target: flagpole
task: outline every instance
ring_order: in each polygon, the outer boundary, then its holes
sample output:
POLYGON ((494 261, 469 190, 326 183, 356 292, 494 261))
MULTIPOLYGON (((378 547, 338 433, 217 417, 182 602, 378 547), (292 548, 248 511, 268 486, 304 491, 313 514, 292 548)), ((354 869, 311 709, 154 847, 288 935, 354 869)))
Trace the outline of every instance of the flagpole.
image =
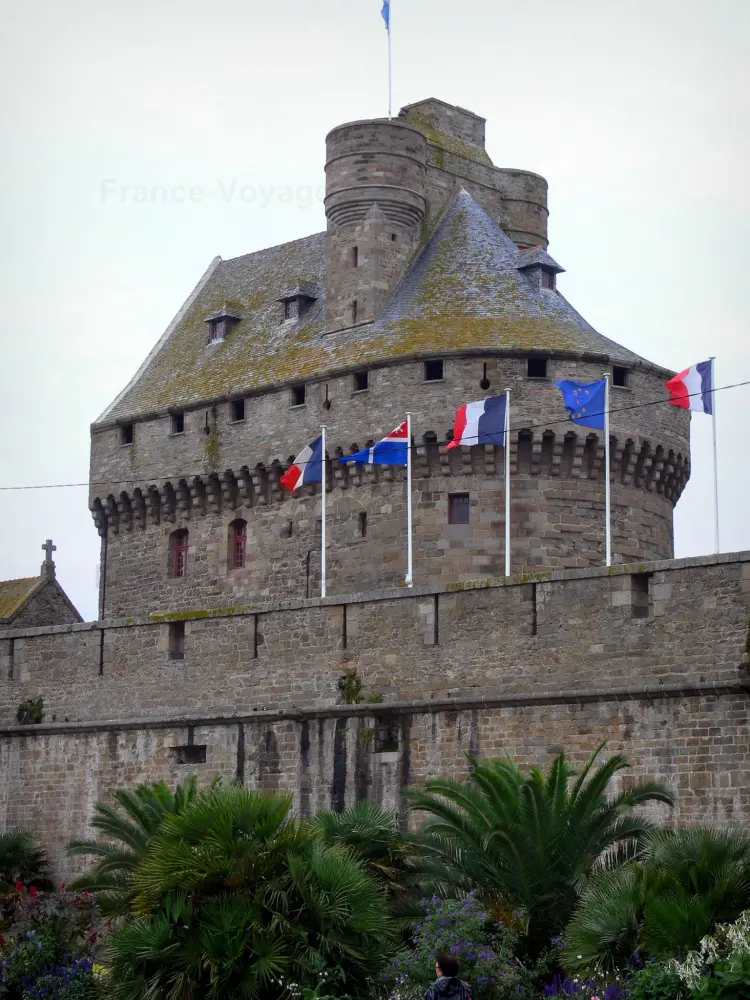
POLYGON ((321 433, 321 598, 326 598, 326 426, 322 424, 321 433))
POLYGON ((411 413, 407 411, 407 570, 405 582, 408 587, 413 587, 413 553, 412 530, 412 449, 411 426, 411 413))
POLYGON ((392 116, 392 69, 391 46, 391 9, 393 0, 390 0, 388 10, 388 32, 387 30, 388 38, 388 114, 389 120, 392 116))
POLYGON ((606 567, 612 566, 611 539, 611 480, 610 457, 610 407, 609 403, 610 379, 610 373, 604 373, 605 385, 604 420, 605 452, 605 514, 606 528, 605 532, 606 540, 606 567))
POLYGON ((510 389, 505 389, 505 403, 504 450, 505 482, 505 577, 509 576, 511 569, 511 551, 510 547, 511 537, 510 514, 511 507, 510 502, 510 389))
POLYGON ((713 452, 714 493, 715 537, 715 551, 717 555, 720 550, 719 513, 718 486, 717 438, 716 426, 715 357, 711 356, 709 359, 711 362, 711 404, 713 452))

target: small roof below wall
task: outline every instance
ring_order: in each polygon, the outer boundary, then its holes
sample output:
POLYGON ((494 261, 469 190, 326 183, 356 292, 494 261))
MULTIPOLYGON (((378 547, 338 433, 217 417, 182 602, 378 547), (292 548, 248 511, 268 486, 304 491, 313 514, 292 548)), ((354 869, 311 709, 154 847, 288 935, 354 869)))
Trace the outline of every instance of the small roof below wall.
POLYGON ((565 269, 556 262, 545 249, 540 246, 534 246, 518 252, 518 265, 519 270, 535 266, 541 266, 557 273, 564 273, 565 269))

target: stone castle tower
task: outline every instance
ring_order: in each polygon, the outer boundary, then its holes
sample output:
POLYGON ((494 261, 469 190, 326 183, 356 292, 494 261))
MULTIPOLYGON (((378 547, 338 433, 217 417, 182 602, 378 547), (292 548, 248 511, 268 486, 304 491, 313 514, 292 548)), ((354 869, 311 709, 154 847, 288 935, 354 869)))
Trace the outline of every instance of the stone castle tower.
POLYGON ((672 512, 689 475, 689 413, 667 404, 666 372, 595 331, 566 300, 556 282, 562 269, 547 250, 546 181, 534 174, 494 167, 484 148, 484 120, 465 110, 430 99, 404 109, 397 119, 356 122, 333 129, 326 142, 326 232, 230 260, 215 259, 130 383, 92 427, 90 507, 102 538, 100 619, 45 627, 11 621, 0 627, 0 825, 34 829, 67 876, 64 844, 85 834, 95 802, 130 782, 221 776, 250 786, 289 791, 301 816, 367 799, 405 812, 400 789, 439 773, 462 778, 467 755, 513 753, 520 761, 544 764, 562 748, 578 763, 601 741, 632 756, 635 776, 665 780, 677 795, 679 823, 749 820, 750 552, 673 560, 672 512), (457 405, 510 388, 512 405, 510 440, 512 575, 504 577, 504 449, 491 446, 447 448, 457 405), (343 465, 335 459, 389 433, 411 411, 414 443, 414 586, 404 586, 406 485, 400 467, 343 465), (555 378, 598 379, 605 370, 612 375, 611 466, 605 470, 602 434, 568 421, 555 378), (320 484, 292 495, 280 486, 280 474, 326 423, 329 459, 326 480, 328 597, 319 598, 320 484), (614 562, 604 568, 604 476, 612 488, 614 562), (30 702, 41 722, 21 724, 30 702))
POLYGON ((92 427, 91 508, 103 539, 101 615, 233 606, 253 598, 299 598, 317 593, 319 495, 288 496, 278 481, 289 460, 327 424, 329 594, 362 592, 398 584, 403 577, 405 483, 398 469, 345 467, 334 459, 388 432, 411 411, 415 447, 415 583, 497 577, 504 572, 503 449, 483 446, 446 450, 456 406, 511 388, 512 563, 515 570, 596 566, 603 562, 603 436, 570 424, 553 381, 558 378, 595 379, 605 370, 612 374, 611 470, 615 562, 672 557, 672 511, 689 475, 688 415, 676 409, 637 404, 665 399, 666 372, 595 331, 556 288, 561 268, 547 252, 547 182, 533 173, 494 167, 484 147, 484 119, 434 99, 405 107, 397 119, 354 122, 337 127, 327 136, 326 197, 327 232, 228 261, 216 258, 133 380, 92 427))

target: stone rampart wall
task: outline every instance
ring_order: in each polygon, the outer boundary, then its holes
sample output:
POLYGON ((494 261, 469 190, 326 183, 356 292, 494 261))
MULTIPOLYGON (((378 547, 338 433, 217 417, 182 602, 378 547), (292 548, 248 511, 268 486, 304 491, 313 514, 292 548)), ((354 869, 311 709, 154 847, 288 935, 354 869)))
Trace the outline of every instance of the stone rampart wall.
POLYGON ((674 821, 750 822, 748 695, 749 691, 750 552, 603 570, 571 571, 495 585, 433 587, 337 600, 263 604, 214 616, 172 615, 172 625, 185 626, 184 659, 170 659, 169 620, 113 621, 0 633, 0 825, 31 828, 52 852, 61 878, 71 873, 62 846, 84 832, 95 802, 118 786, 161 778, 173 783, 195 772, 206 782, 217 774, 255 787, 288 789, 303 816, 325 807, 339 808, 363 797, 403 810, 398 789, 438 773, 460 777, 466 773, 466 752, 496 755, 507 749, 523 761, 544 764, 563 747, 579 762, 602 740, 632 756, 633 776, 663 779, 679 797, 674 821), (46 714, 42 725, 19 727, 14 720, 18 703, 42 695, 46 714), (363 696, 383 700, 344 705, 338 682, 346 671, 357 671, 363 696))
POLYGON ((322 808, 341 808, 365 797, 406 814, 398 789, 440 773, 463 779, 467 770, 466 753, 497 756, 508 750, 521 762, 545 765, 562 747, 579 765, 600 741, 607 740, 607 752, 625 752, 634 764, 623 781, 644 778, 663 780, 677 796, 677 809, 670 815, 655 808, 653 818, 686 824, 711 822, 745 824, 750 820, 750 791, 746 779, 749 744, 748 693, 736 686, 671 695, 633 691, 629 694, 511 700, 492 705, 465 701, 451 705, 359 706, 325 711, 177 723, 164 721, 124 724, 46 727, 42 732, 0 730, 0 828, 19 827, 32 830, 51 853, 59 878, 68 879, 79 863, 65 857, 64 847, 70 840, 90 834, 88 823, 97 800, 106 799, 115 788, 161 778, 172 785, 195 773, 203 785, 217 775, 255 787, 290 791, 298 811, 306 817, 322 808))
POLYGON ((357 671, 364 693, 391 702, 464 697, 555 696, 561 691, 735 683, 740 679, 750 616, 750 553, 719 557, 720 561, 684 560, 602 570, 574 571, 515 578, 504 584, 451 584, 361 596, 229 607, 222 612, 178 611, 144 618, 0 633, 0 722, 13 723, 19 703, 42 695, 46 722, 88 721, 195 714, 231 714, 298 707, 329 708, 340 703, 339 680, 346 671, 357 671), (182 658, 174 659, 169 634, 185 629, 182 658))

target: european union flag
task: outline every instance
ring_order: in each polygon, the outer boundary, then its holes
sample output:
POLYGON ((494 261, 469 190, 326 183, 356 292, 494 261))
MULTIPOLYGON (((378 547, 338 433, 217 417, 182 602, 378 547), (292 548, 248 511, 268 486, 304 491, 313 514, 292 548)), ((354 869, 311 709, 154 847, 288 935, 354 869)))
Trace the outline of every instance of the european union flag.
POLYGON ((606 378, 591 382, 578 382, 570 380, 559 380, 553 384, 561 390, 564 404, 569 413, 570 420, 574 423, 599 429, 604 429, 604 419, 606 388, 606 378))
POLYGON ((383 4, 381 12, 383 18, 388 32, 390 29, 390 0, 383 0, 383 4))

